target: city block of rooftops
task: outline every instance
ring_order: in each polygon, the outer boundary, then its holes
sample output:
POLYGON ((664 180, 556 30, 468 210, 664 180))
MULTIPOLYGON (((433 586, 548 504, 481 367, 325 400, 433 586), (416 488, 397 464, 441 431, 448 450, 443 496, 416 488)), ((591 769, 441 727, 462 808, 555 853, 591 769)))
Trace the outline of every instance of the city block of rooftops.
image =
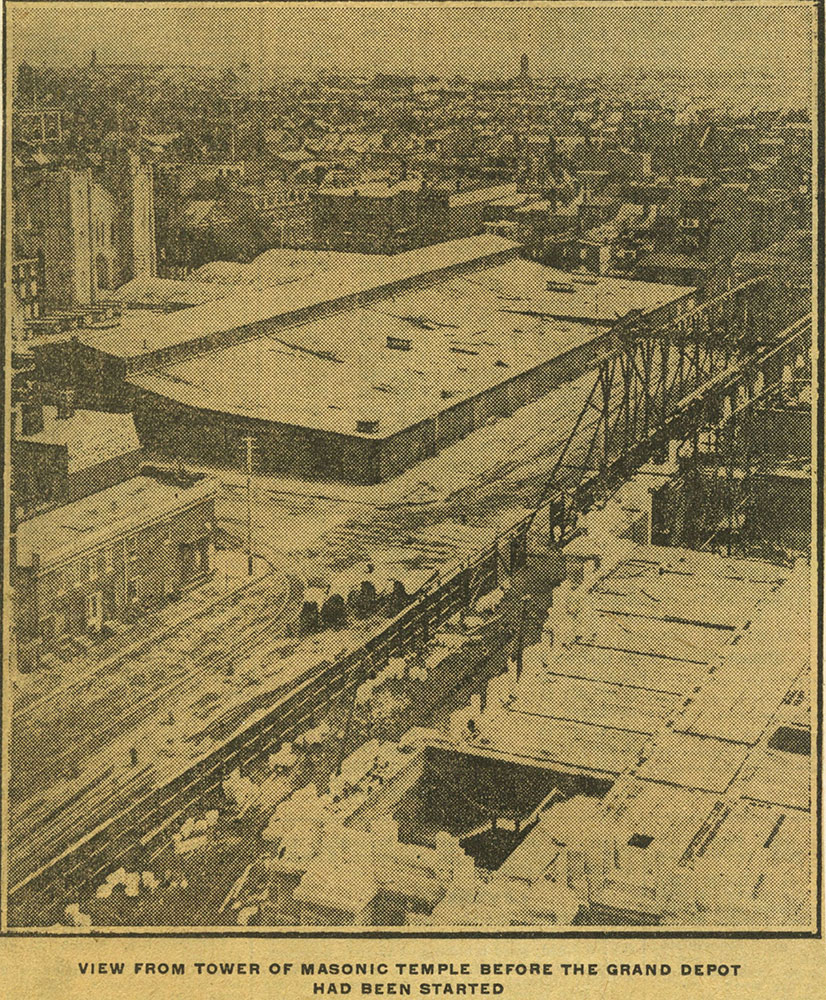
POLYGON ((321 71, 314 80, 255 80, 246 63, 229 69, 100 64, 93 54, 87 65, 68 69, 19 67, 14 92, 15 270, 21 322, 49 311, 108 300, 108 293, 132 278, 160 274, 178 278, 213 260, 248 261, 272 246, 391 253, 491 230, 518 238, 530 256, 550 265, 685 284, 700 284, 737 254, 759 252, 809 221, 811 127, 805 112, 725 114, 708 107, 671 107, 655 96, 631 100, 605 81, 536 79, 523 58, 511 79, 476 81, 382 74, 362 78, 321 71))

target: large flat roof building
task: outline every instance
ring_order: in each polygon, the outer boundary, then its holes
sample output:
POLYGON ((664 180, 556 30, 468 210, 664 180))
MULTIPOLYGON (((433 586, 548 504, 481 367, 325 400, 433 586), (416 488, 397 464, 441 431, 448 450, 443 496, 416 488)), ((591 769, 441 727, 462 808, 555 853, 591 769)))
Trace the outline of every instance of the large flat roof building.
POLYGON ((374 483, 387 479, 497 417, 504 416, 583 372, 595 359, 615 320, 632 311, 648 312, 693 296, 693 288, 567 275, 517 257, 518 244, 489 234, 387 257, 337 254, 334 262, 285 285, 266 285, 259 279, 237 287, 220 300, 166 314, 133 314, 120 328, 79 334, 72 360, 84 370, 86 385, 98 384, 108 405, 129 400, 145 447, 204 465, 237 465, 245 453, 242 438, 256 436, 256 469, 263 473, 374 483))

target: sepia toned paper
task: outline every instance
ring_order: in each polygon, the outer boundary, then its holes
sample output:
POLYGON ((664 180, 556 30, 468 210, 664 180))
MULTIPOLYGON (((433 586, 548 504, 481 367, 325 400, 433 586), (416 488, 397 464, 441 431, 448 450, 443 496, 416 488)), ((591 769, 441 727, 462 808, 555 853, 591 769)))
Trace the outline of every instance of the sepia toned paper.
POLYGON ((454 996, 818 995, 822 979, 819 598, 822 338, 819 334, 820 7, 807 3, 5 3, 5 365, 1 975, 10 996, 454 996))

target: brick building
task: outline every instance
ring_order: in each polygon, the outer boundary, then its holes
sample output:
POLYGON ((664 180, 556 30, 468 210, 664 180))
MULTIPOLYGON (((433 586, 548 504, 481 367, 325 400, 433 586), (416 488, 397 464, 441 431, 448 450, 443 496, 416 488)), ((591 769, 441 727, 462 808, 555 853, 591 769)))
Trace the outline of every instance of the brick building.
POLYGON ((14 618, 20 670, 36 667, 42 650, 69 638, 99 635, 139 616, 206 578, 214 568, 215 484, 203 478, 186 485, 181 482, 164 482, 145 476, 138 476, 20 523, 12 539, 14 618))
POLYGON ((15 644, 20 670, 36 668, 43 644, 47 647, 117 630, 117 623, 131 620, 207 577, 214 565, 215 482, 184 474, 157 478, 142 474, 142 452, 132 415, 74 408, 69 391, 62 394, 56 406, 44 405, 30 393, 12 410, 12 520, 10 555, 15 644))
POLYGON ((14 260, 12 264, 12 286, 17 298, 21 312, 21 319, 26 320, 39 318, 41 311, 41 298, 44 281, 45 262, 41 252, 33 257, 14 260))
POLYGON ((15 109, 13 115, 13 126, 16 140, 35 148, 45 145, 63 142, 64 134, 63 110, 59 107, 39 108, 33 108, 15 109))
POLYGON ((424 187, 421 178, 405 178, 400 180, 372 182, 349 187, 326 188, 313 195, 313 231, 315 245, 337 250, 371 253, 393 253, 440 241, 447 227, 447 198, 443 192, 424 187))
POLYGON ((490 203, 516 193, 516 184, 462 190, 457 184, 429 185, 420 178, 404 178, 397 181, 372 182, 345 188, 324 188, 313 196, 313 233, 316 246, 368 253, 394 253, 417 247, 478 235, 485 230, 485 210, 490 203))

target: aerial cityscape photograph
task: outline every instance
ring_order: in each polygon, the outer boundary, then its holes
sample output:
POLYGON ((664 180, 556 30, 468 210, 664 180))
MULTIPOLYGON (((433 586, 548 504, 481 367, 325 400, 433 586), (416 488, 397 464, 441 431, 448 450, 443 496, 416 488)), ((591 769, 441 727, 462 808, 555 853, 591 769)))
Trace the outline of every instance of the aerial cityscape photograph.
POLYGON ((813 931, 817 905, 816 396, 813 392, 814 4, 730 6, 92 3, 6 3, 6 424, 3 676, 5 924, 70 935, 108 928, 228 928, 239 934, 307 928, 594 930, 598 928, 813 931))

